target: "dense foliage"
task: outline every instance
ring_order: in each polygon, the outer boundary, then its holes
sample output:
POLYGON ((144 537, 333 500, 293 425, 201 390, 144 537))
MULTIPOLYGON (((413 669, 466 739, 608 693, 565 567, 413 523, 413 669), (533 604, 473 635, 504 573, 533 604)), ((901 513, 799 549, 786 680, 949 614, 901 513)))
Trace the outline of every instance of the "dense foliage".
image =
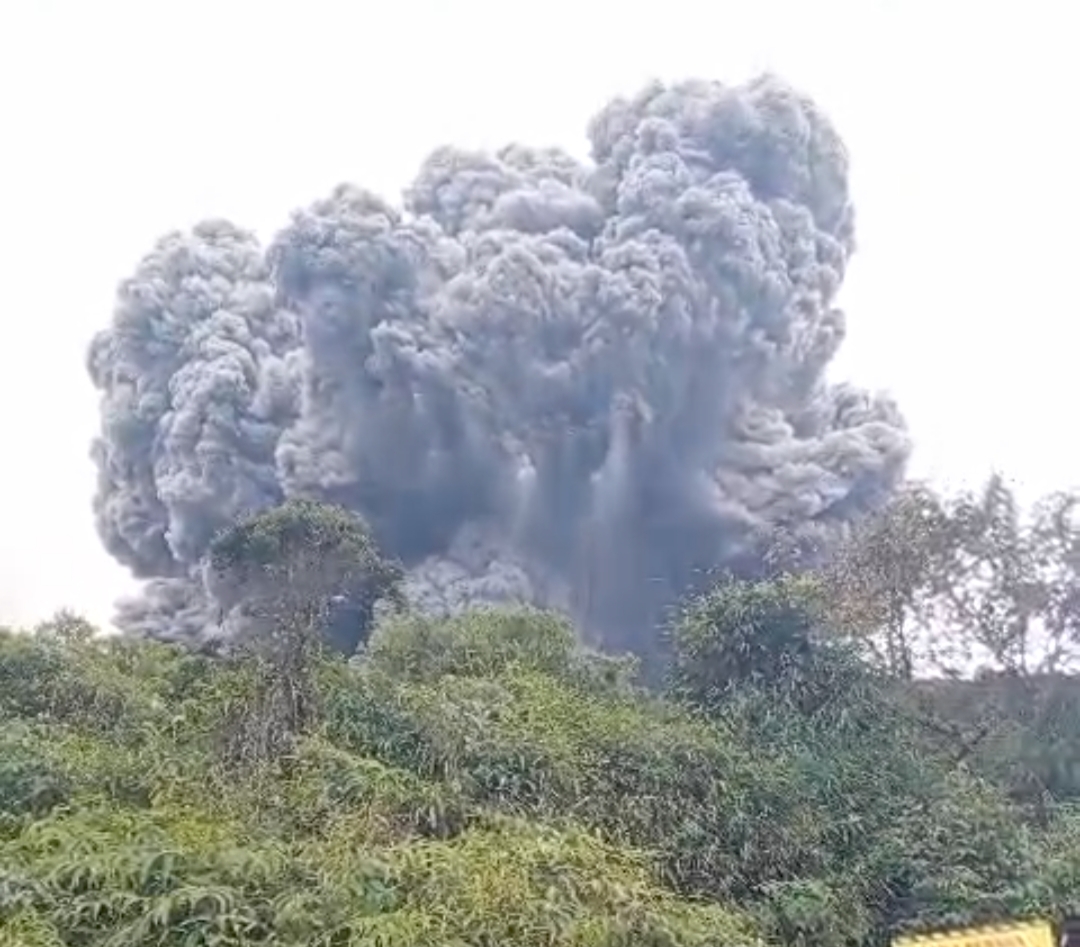
MULTIPOLYGON (((85 623, 64 615, 31 634, 0 632, 0 947, 160 945, 748 945, 877 946, 900 930, 1034 914, 1058 918, 1080 900, 1080 815, 1075 767, 1080 728, 1075 678, 1007 667, 966 682, 911 680, 866 645, 865 626, 836 624, 856 601, 837 602, 836 575, 803 575, 750 583, 722 579, 673 622, 665 693, 640 687, 635 662, 585 651, 562 618, 533 610, 478 611, 443 621, 387 610, 359 654, 350 660, 312 644, 314 615, 291 610, 290 591, 272 645, 209 656, 166 644, 96 637, 85 623)), ((324 509, 292 507, 222 535, 218 562, 274 600, 283 568, 323 601, 343 583, 388 577, 361 528, 324 509), (305 535, 336 563, 331 580, 320 580, 305 535)), ((897 524, 882 521, 855 560, 869 575, 869 550, 897 524)), ((906 609, 930 572, 911 570, 906 609)))
MULTIPOLYGON (((841 674, 846 686, 809 708, 778 678, 768 696, 756 672, 722 690, 680 678, 675 701, 642 694, 630 682, 632 667, 579 651, 569 627, 550 615, 531 612, 480 612, 442 623, 405 615, 384 622, 360 660, 315 657, 321 713, 278 759, 239 769, 228 752, 229 728, 257 692, 262 666, 252 656, 216 660, 160 644, 92 639, 77 624, 0 638, 0 943, 25 945, 216 944, 749 944, 761 941, 830 945, 874 942, 905 925, 1061 908, 1080 883, 1080 821, 1063 810, 1038 827, 999 788, 930 746, 914 717, 869 673, 853 688, 854 668, 843 651, 804 664, 804 674, 841 674)), ((676 647, 700 647, 708 631, 699 609, 694 627, 676 647)), ((791 602, 764 588, 756 619, 791 602)))

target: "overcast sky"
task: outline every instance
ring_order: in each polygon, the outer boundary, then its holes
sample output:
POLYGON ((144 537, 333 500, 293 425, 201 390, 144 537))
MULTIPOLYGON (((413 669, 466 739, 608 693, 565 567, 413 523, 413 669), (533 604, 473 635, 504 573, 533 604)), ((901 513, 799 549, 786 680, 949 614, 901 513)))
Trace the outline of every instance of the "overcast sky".
POLYGON ((649 78, 703 77, 734 81, 771 69, 817 98, 836 123, 851 152, 860 246, 843 292, 851 333, 833 374, 896 393, 917 441, 913 470, 949 485, 974 483, 998 467, 1028 496, 1080 483, 1075 427, 1078 340, 1073 268, 1080 217, 1080 137, 1074 129, 1080 76, 1070 5, 1050 0, 983 4, 923 0, 830 2, 559 0, 396 0, 392 3, 188 0, 182 3, 38 0, 0 4, 0 263, 8 292, 0 348, 0 401, 4 446, 0 476, 0 622, 30 622, 68 605, 102 621, 130 580, 99 548, 89 510, 94 476, 87 454, 98 406, 83 365, 86 341, 110 319, 113 289, 163 231, 222 215, 268 236, 292 210, 348 179, 395 198, 428 151, 442 143, 495 148, 513 139, 535 145, 557 144, 584 158, 586 120, 613 94, 633 94, 649 78))

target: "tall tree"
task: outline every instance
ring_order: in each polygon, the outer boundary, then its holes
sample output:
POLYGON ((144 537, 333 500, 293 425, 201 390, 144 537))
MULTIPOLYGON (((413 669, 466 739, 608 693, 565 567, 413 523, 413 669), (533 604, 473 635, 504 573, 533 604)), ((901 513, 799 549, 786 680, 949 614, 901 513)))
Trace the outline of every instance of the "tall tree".
POLYGON ((381 556, 366 524, 349 510, 309 500, 295 499, 245 519, 220 533, 211 543, 207 558, 207 585, 223 610, 238 619, 241 645, 258 658, 262 669, 256 705, 246 714, 238 736, 243 755, 266 756, 280 754, 293 734, 305 729, 316 713, 312 672, 314 654, 329 643, 345 651, 354 650, 372 619, 377 601, 385 598, 401 604, 401 568, 381 556), (342 617, 343 607, 354 625, 333 635, 332 619, 342 617))
MULTIPOLYGON (((216 536, 208 551, 208 585, 224 611, 239 607, 262 631, 301 630, 317 638, 324 634, 337 607, 347 602, 359 623, 353 634, 360 637, 380 598, 400 601, 401 568, 382 557, 364 520, 343 508, 305 499, 294 499, 236 523, 216 536)), ((328 642, 352 651, 358 642, 354 640, 328 642)))
POLYGON ((835 626, 860 640, 884 669, 905 680, 920 674, 967 676, 981 671, 1028 675, 1072 671, 1080 660, 1080 528, 1075 515, 1080 498, 1062 493, 1045 498, 1025 518, 1014 492, 996 475, 977 493, 942 499, 923 486, 910 487, 879 515, 863 526, 823 571, 835 626))
POLYGON ((956 537, 956 555, 952 558, 950 581, 942 582, 935 595, 939 618, 956 636, 962 631, 969 642, 965 655, 987 667, 1018 675, 1053 674, 1077 669, 1080 658, 1080 527, 1075 516, 1080 498, 1067 494, 1052 494, 1035 505, 1029 517, 1024 517, 1014 493, 1000 477, 992 477, 980 494, 962 496, 951 505, 950 516, 956 537))
POLYGON ((944 499, 921 487, 913 487, 859 531, 822 573, 831 625, 858 642, 889 675, 915 685, 907 689, 931 735, 946 746, 956 759, 975 759, 984 771, 1006 784, 1036 812, 1044 812, 1047 799, 1080 796, 1080 692, 1075 675, 1080 668, 1080 526, 1075 515, 1080 498, 1061 493, 1044 498, 1026 514, 1007 482, 995 475, 978 491, 944 499))
POLYGON ((941 499, 923 484, 913 484, 899 494, 882 512, 866 521, 820 573, 830 625, 857 640, 871 661, 892 676, 907 680, 912 679, 923 656, 929 601, 949 570, 955 544, 948 511, 941 499))

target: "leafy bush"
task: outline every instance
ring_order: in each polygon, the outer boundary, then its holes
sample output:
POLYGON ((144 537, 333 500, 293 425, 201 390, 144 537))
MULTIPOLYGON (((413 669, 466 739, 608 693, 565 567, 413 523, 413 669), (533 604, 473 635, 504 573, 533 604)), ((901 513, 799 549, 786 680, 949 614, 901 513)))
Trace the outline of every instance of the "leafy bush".
POLYGON ((365 663, 403 681, 430 681, 448 675, 480 677, 497 675, 513 666, 525 667, 560 677, 566 677, 576 657, 576 640, 573 628, 567 621, 551 613, 522 608, 509 610, 483 609, 439 621, 417 613, 407 613, 390 619, 377 629, 368 645, 365 663))

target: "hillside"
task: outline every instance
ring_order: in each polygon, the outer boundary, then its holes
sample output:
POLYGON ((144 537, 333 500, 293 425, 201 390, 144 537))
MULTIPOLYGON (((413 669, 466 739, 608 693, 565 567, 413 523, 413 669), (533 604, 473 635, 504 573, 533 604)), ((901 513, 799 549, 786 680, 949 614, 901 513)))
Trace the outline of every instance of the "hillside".
POLYGON ((649 944, 871 944, 905 927, 1064 908, 1080 886, 1080 820, 1063 807, 1039 827, 995 785, 935 749, 872 673, 838 652, 820 651, 793 676, 744 675, 741 685, 718 690, 707 674, 725 645, 718 625, 689 624, 677 641, 671 696, 663 699, 636 691, 623 664, 580 651, 567 624, 540 612, 478 612, 444 623, 405 617, 383 622, 359 659, 312 658, 310 690, 300 695, 258 656, 215 659, 158 643, 92 639, 77 625, 0 639, 0 945, 42 945, 649 944))

